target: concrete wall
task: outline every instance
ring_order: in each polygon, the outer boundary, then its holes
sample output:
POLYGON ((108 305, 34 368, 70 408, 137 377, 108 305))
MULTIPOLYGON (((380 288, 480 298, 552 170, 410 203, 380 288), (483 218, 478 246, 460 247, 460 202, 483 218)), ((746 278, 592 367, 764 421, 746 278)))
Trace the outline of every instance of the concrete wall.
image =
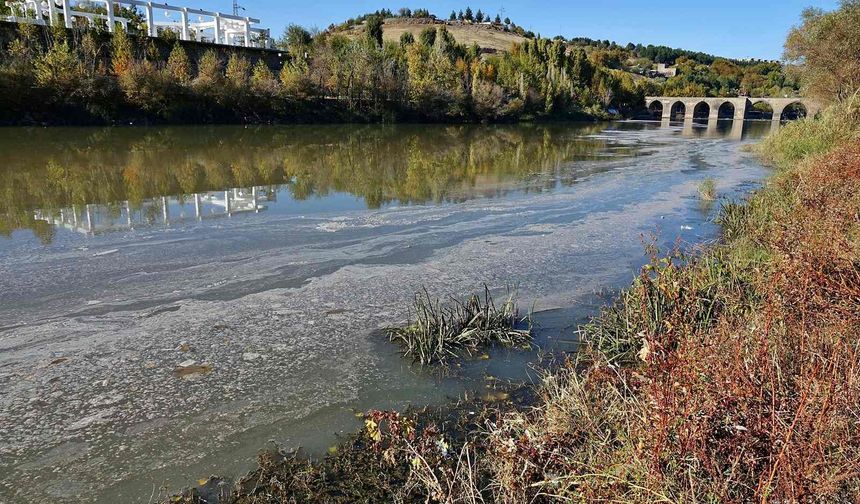
MULTIPOLYGON (((191 41, 169 41, 158 37, 136 36, 131 37, 139 54, 143 53, 147 44, 151 42, 165 62, 175 43, 179 43, 185 50, 192 64, 196 66, 197 62, 204 53, 209 50, 214 50, 225 63, 231 54, 239 54, 249 60, 253 66, 258 60, 263 60, 276 75, 280 71, 287 59, 287 54, 282 51, 266 49, 221 45, 191 41)), ((0 21, 0 45, 5 49, 18 35, 18 23, 0 21)), ((98 39, 106 48, 110 46, 111 33, 100 31, 95 33, 98 39)), ((84 30, 75 28, 66 31, 70 40, 75 41, 80 40, 84 30)), ((51 27, 35 26, 43 40, 47 40, 51 27)))

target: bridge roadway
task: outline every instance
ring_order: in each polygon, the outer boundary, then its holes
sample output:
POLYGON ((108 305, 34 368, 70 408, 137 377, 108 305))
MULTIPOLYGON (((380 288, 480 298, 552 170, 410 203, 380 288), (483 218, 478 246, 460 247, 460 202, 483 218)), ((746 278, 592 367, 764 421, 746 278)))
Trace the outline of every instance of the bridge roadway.
POLYGON ((736 98, 724 97, 646 97, 646 106, 650 111, 658 103, 661 108, 661 118, 670 119, 674 116, 683 113, 684 119, 691 119, 696 116, 710 119, 727 118, 730 111, 732 120, 745 120, 753 106, 759 103, 767 103, 773 111, 773 121, 780 121, 785 110, 791 105, 799 104, 805 109, 808 116, 814 116, 822 109, 815 101, 804 98, 760 98, 740 97, 736 98), (707 106, 707 114, 696 113, 707 106))

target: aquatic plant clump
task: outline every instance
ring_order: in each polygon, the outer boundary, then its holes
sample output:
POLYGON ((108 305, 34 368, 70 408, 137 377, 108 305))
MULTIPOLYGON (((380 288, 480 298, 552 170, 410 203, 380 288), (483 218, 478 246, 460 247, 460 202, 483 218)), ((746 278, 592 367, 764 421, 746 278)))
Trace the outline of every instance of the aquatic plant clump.
POLYGON ((480 348, 496 345, 512 348, 528 348, 532 341, 530 316, 520 317, 514 292, 509 292, 504 302, 497 307, 486 285, 482 296, 476 294, 470 295, 465 302, 451 297, 449 304, 443 305, 439 299, 432 299, 426 289, 422 293, 416 294, 414 302, 415 320, 407 326, 390 328, 385 331, 390 340, 403 346, 405 355, 422 364, 444 363, 450 358, 464 355, 472 355, 480 348), (527 325, 526 329, 517 328, 523 324, 527 325))
POLYGON ((708 178, 701 182, 698 188, 698 193, 701 199, 707 201, 713 201, 717 199, 716 182, 712 179, 708 178))

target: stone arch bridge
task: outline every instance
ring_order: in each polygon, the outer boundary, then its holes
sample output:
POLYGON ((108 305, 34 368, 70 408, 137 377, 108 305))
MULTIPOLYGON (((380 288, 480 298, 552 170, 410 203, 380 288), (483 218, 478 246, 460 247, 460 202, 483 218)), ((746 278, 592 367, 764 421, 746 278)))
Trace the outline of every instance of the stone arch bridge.
POLYGON ((730 98, 700 97, 646 97, 646 107, 653 112, 659 103, 662 120, 670 119, 678 115, 683 115, 684 119, 691 119, 695 117, 707 118, 711 120, 722 118, 730 118, 734 120, 745 120, 753 106, 759 103, 766 103, 773 111, 772 120, 780 121, 785 111, 789 106, 798 105, 805 109, 807 116, 815 116, 822 108, 815 102, 805 98, 752 98, 746 97, 730 98))

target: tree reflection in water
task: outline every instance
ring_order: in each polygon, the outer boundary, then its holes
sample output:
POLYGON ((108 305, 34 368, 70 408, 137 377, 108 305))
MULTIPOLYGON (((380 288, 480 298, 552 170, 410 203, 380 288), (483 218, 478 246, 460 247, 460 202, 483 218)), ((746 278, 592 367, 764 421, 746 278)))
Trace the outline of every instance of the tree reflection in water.
POLYGON ((571 170, 571 162, 632 154, 634 149, 611 144, 603 136, 596 136, 606 125, 552 125, 460 126, 397 125, 375 126, 205 127, 72 129, 8 129, 0 138, 0 233, 8 235, 17 229, 30 229, 45 243, 51 243, 57 225, 88 233, 212 216, 261 211, 278 197, 300 201, 344 192, 362 199, 369 209, 392 203, 407 204, 457 202, 477 195, 493 197, 515 186, 526 191, 544 190, 559 184, 571 185, 584 172, 571 170))

